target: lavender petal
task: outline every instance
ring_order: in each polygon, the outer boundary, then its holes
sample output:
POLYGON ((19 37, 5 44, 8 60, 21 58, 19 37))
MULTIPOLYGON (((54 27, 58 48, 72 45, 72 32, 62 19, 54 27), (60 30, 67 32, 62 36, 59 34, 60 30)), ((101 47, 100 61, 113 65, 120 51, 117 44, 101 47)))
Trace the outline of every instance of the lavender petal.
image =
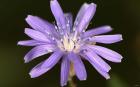
POLYGON ((30 26, 34 29, 36 30, 44 33, 44 32, 49 33, 51 33, 51 29, 52 30, 56 28, 50 23, 36 16, 28 15, 26 19, 25 19, 30 26))
POLYGON ((26 54, 24 58, 25 62, 26 63, 27 63, 32 60, 40 56, 47 54, 51 52, 55 49, 53 45, 39 45, 41 46, 37 46, 32 49, 26 54))
POLYGON ((19 41, 17 44, 19 45, 28 46, 34 46, 41 45, 45 44, 45 43, 34 40, 27 40, 23 41, 19 41))
POLYGON ((100 58, 97 54, 92 51, 93 50, 88 49, 88 52, 86 54, 91 61, 92 62, 93 62, 97 65, 101 67, 102 69, 103 70, 107 72, 109 72, 109 71, 111 68, 105 61, 100 58))
POLYGON ((107 25, 105 26, 99 27, 91 29, 90 29, 83 34, 83 37, 90 37, 96 35, 103 34, 111 31, 113 29, 109 26, 107 25))
POLYGON ((106 72, 102 70, 98 67, 98 65, 93 64, 95 65, 92 64, 94 67, 104 78, 109 79, 110 79, 110 74, 109 76, 108 72, 106 72))
POLYGON ((80 32, 81 32, 86 29, 89 24, 89 23, 93 17, 95 13, 96 9, 96 4, 93 3, 92 2, 86 10, 83 16, 77 26, 77 31, 80 32))
POLYGON ((102 70, 99 66, 92 62, 90 62, 95 69, 105 78, 108 79, 110 79, 110 77, 108 73, 108 72, 102 70))
POLYGON ((38 77, 43 74, 47 72, 48 71, 50 70, 47 68, 41 68, 41 65, 45 62, 42 62, 40 63, 33 68, 30 72, 29 75, 30 73, 31 78, 35 78, 38 77))
POLYGON ((85 3, 81 6, 81 7, 78 13, 74 23, 76 27, 77 25, 78 24, 79 24, 82 18, 86 11, 89 6, 89 4, 85 3))
POLYGON ((49 42, 51 41, 42 33, 38 31, 32 29, 26 28, 25 30, 25 34, 26 34, 30 37, 38 41, 49 42))
POLYGON ((63 55, 63 52, 59 50, 55 50, 55 52, 47 59, 45 61, 42 65, 41 67, 44 68, 51 68, 60 60, 63 55))
POLYGON ((57 0, 52 0, 50 1, 51 9, 51 10, 57 22, 57 25, 62 28, 64 28, 62 29, 66 28, 66 22, 64 14, 61 7, 60 6, 57 0))
POLYGON ((30 74, 31 78, 34 78, 39 76, 45 73, 51 69, 52 67, 53 69, 53 67, 60 59, 61 58, 57 56, 56 58, 55 56, 56 54, 60 56, 61 55, 62 57, 62 54, 58 51, 55 52, 46 60, 36 66, 31 70, 29 74, 30 74), (45 67, 44 65, 45 63, 45 67), (43 67, 42 68, 42 66, 43 66, 43 67))
POLYGON ((72 52, 68 54, 68 57, 70 61, 74 64, 74 68, 76 75, 77 76, 79 80, 86 80, 87 76, 86 70, 84 65, 80 57, 81 56, 76 55, 76 54, 72 52))
POLYGON ((118 34, 116 35, 105 35, 95 36, 90 39, 90 41, 101 43, 108 44, 110 44, 118 42, 122 40, 122 35, 118 34))
POLYGON ((94 51, 95 52, 99 55, 106 59, 107 60, 114 62, 117 62, 115 63, 120 62, 121 62, 121 60, 123 57, 118 53, 114 51, 104 47, 99 46, 95 45, 97 46, 93 45, 95 46, 90 46, 94 51))
POLYGON ((83 56, 86 60, 90 62, 91 65, 92 63, 92 65, 104 78, 109 79, 110 79, 110 77, 108 73, 109 72, 104 71, 104 69, 95 62, 91 60, 90 59, 88 56, 88 54, 81 54, 81 56, 83 56))
POLYGON ((61 85, 62 87, 66 85, 68 80, 69 74, 70 65, 70 61, 68 60, 67 56, 64 56, 62 60, 61 67, 61 85))
POLYGON ((71 31, 73 24, 73 17, 71 13, 65 13, 65 15, 67 23, 66 25, 69 32, 71 31))

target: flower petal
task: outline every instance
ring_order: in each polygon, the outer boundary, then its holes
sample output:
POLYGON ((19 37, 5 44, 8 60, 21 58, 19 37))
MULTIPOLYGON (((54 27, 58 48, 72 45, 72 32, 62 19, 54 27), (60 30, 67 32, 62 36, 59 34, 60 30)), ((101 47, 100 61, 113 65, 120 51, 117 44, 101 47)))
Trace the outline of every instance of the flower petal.
POLYGON ((81 7, 77 15, 75 22, 74 21, 75 26, 80 23, 81 20, 86 11, 90 4, 84 3, 81 7))
POLYGON ((99 27, 92 29, 90 29, 83 34, 83 37, 90 37, 96 35, 103 34, 111 31, 113 29, 111 27, 106 25, 106 26, 99 27))
POLYGON ((51 10, 56 20, 58 26, 64 29, 65 27, 66 29, 66 22, 64 14, 61 7, 60 6, 57 0, 52 0, 50 1, 51 9, 51 10))
POLYGON ((26 54, 24 58, 25 62, 26 63, 38 57, 49 53, 53 51, 55 48, 53 45, 47 44, 49 45, 43 45, 37 46, 35 47, 26 54))
POLYGON ((61 66, 61 85, 62 87, 66 85, 68 80, 69 75, 70 63, 70 62, 66 56, 65 56, 62 61, 61 66))
POLYGON ((26 19, 25 19, 30 26, 34 29, 41 32, 51 33, 51 29, 52 30, 56 28, 50 23, 36 16, 28 15, 26 19))
POLYGON ((110 72, 108 71, 112 68, 103 60, 95 53, 89 49, 88 48, 88 52, 86 54, 90 61, 95 63, 97 65, 101 67, 102 69, 103 70, 107 72, 110 72))
POLYGON ((31 78, 35 78, 38 77, 43 74, 47 72, 48 71, 50 70, 47 68, 41 68, 41 65, 45 62, 42 62, 40 63, 33 68, 30 72, 29 75, 30 73, 31 78))
POLYGON ((29 74, 30 74, 31 78, 34 78, 39 76, 45 73, 51 69, 51 67, 52 69, 54 65, 59 61, 61 57, 57 57, 59 56, 57 55, 62 56, 62 53, 59 51, 54 52, 47 60, 46 60, 36 66, 31 70, 29 74), (56 54, 56 58, 55 56, 56 54), (45 63, 45 67, 44 65, 45 63), (42 66, 43 66, 43 67, 42 68, 42 66))
POLYGON ((50 42, 50 40, 42 33, 38 31, 32 29, 26 28, 25 30, 25 34, 26 34, 30 37, 38 41, 50 42))
POLYGON ((80 57, 80 56, 77 55, 72 52, 68 54, 68 57, 70 61, 74 64, 74 68, 76 75, 79 79, 80 80, 86 80, 87 76, 86 70, 84 65, 80 57))
POLYGON ((95 46, 90 46, 94 51, 95 52, 99 55, 106 59, 107 60, 114 62, 121 62, 121 60, 123 57, 118 53, 114 51, 104 47, 98 46, 97 46, 93 45, 95 46))
POLYGON ((47 59, 45 61, 42 65, 41 67, 44 68, 51 68, 60 60, 63 55, 63 52, 59 50, 56 51, 47 59))
POLYGON ((68 32, 70 32, 72 28, 73 24, 73 17, 71 13, 65 13, 66 20, 67 22, 66 27, 67 25, 68 32))
POLYGON ((20 41, 19 40, 18 45, 29 46, 34 46, 41 45, 45 44, 45 43, 34 40, 27 40, 23 41, 20 41))
POLYGON ((95 36, 89 39, 91 40, 88 41, 91 41, 100 43, 109 44, 118 42, 122 40, 122 35, 118 34, 116 35, 105 35, 95 36))
POLYGON ((101 69, 100 68, 99 66, 93 63, 91 63, 94 67, 104 78, 109 79, 110 79, 110 74, 109 76, 108 72, 106 72, 101 69))
MULTIPOLYGON (((88 6, 88 7, 83 15, 83 17, 79 20, 81 21, 78 21, 79 22, 75 24, 78 24, 74 26, 77 26, 76 29, 77 27, 77 30, 79 33, 86 29, 89 24, 89 23, 93 17, 95 13, 96 9, 96 4, 92 3, 88 6)), ((76 22, 77 22, 77 21, 76 21, 76 22)))
POLYGON ((107 79, 110 79, 110 77, 108 73, 108 72, 102 70, 102 68, 101 68, 96 64, 92 62, 90 62, 95 69, 104 77, 107 79))
POLYGON ((95 69, 104 77, 107 79, 110 79, 110 77, 108 73, 109 72, 104 71, 104 69, 95 62, 91 60, 90 59, 87 55, 89 54, 84 54, 86 55, 82 54, 80 55, 83 56, 86 60, 90 62, 95 69))

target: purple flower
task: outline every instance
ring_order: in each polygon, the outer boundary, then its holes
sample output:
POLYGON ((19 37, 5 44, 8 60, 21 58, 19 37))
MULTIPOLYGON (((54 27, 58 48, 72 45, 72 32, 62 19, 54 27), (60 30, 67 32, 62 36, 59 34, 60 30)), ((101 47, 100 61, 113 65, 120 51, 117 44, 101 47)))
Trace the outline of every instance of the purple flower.
POLYGON ((50 2, 51 10, 55 18, 57 25, 53 24, 50 23, 36 16, 33 16, 29 15, 26 19, 27 23, 32 27, 32 29, 28 28, 25 29, 25 34, 32 38, 31 39, 31 40, 20 41, 19 40, 18 45, 29 46, 35 46, 32 50, 27 53, 24 58, 25 62, 26 63, 27 63, 36 58, 43 55, 50 53, 52 53, 52 55, 44 61, 39 64, 32 69, 29 74, 30 74, 31 78, 34 78, 39 76, 45 73, 51 69, 60 61, 61 61, 61 86, 65 86, 67 83, 69 75, 71 64, 74 66, 74 71, 79 80, 86 80, 87 76, 86 70, 84 65, 82 61, 82 59, 89 61, 92 65, 101 75, 107 79, 111 78, 110 77, 108 73, 111 68, 102 58, 103 58, 110 61, 118 63, 121 62, 122 56, 116 52, 101 46, 96 45, 99 43, 110 44, 118 42, 122 40, 122 36, 121 34, 109 35, 100 35, 108 32, 112 30, 112 28, 108 25, 92 29, 90 29, 86 31, 87 27, 89 24, 95 13, 96 9, 96 4, 92 3, 90 4, 84 3, 81 8, 78 14, 74 23, 73 25, 73 21, 72 14, 70 13, 63 13, 63 12, 57 0, 51 0, 50 2))

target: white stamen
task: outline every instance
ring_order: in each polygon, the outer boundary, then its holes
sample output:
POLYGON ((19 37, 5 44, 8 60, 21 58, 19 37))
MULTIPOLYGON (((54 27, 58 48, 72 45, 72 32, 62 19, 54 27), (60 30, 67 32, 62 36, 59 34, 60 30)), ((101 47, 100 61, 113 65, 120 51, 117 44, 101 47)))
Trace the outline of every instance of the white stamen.
POLYGON ((49 32, 45 32, 49 35, 51 34, 49 32))
POLYGON ((48 52, 53 52, 53 50, 49 49, 48 52))
POLYGON ((62 42, 63 42, 63 39, 59 40, 62 42))
POLYGON ((71 26, 68 24, 70 23, 66 24, 67 27, 71 26))
POLYGON ((77 29, 74 27, 73 30, 74 31, 77 29))
POLYGON ((52 40, 55 40, 54 36, 53 38, 52 36, 52 40))
POLYGON ((85 32, 85 30, 84 30, 81 32, 85 32))
POLYGON ((68 21, 67 19, 68 25, 70 23, 69 19, 68 21))
POLYGON ((78 21, 75 21, 74 25, 77 26, 78 25, 78 21))
POLYGON ((55 28, 57 31, 58 28, 55 24, 55 28))

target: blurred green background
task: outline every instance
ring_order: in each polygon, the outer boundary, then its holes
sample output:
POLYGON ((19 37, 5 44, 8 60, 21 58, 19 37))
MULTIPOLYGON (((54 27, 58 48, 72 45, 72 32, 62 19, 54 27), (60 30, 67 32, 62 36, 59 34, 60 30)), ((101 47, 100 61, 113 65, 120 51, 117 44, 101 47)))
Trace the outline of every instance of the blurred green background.
MULTIPOLYGON (((64 12, 72 12, 75 17, 81 5, 85 2, 93 2, 97 4, 97 11, 95 16, 91 22, 89 28, 95 27, 103 25, 111 25, 114 29, 114 31, 108 34, 122 33, 124 39, 122 42, 110 45, 103 45, 122 54, 124 58, 122 63, 118 64, 107 62, 111 65, 112 69, 110 72, 111 78, 110 80, 106 80, 96 72, 96 70, 86 61, 85 64, 87 69, 88 77, 86 81, 80 81, 75 78, 75 82, 76 82, 78 87, 140 87, 140 0, 59 0, 64 12)), ((49 0, 0 0, 0 55, 0 87, 60 87, 59 81, 60 73, 60 64, 58 64, 51 70, 47 73, 37 78, 33 79, 29 77, 28 73, 32 67, 33 67, 38 63, 42 61, 50 55, 46 55, 41 57, 27 64, 24 64, 23 58, 26 53, 32 48, 30 47, 25 47, 17 46, 17 41, 22 40, 29 39, 24 33, 24 28, 30 26, 25 22, 25 18, 28 14, 35 15, 39 16, 53 23, 54 19, 50 10, 49 0)))

